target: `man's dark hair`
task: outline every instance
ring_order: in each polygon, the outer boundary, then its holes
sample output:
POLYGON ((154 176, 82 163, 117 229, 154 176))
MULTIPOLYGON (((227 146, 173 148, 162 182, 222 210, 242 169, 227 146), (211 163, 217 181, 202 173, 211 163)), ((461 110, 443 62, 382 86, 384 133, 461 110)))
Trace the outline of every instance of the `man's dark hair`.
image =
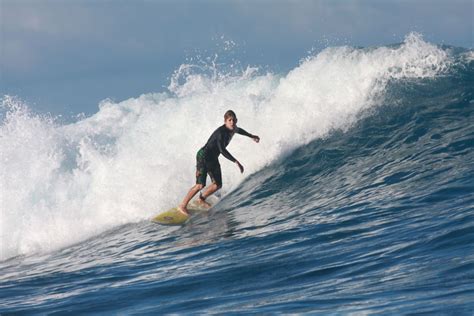
POLYGON ((225 113, 224 118, 226 120, 230 117, 231 117, 235 120, 237 119, 236 114, 233 112, 235 111, 229 110, 225 113))

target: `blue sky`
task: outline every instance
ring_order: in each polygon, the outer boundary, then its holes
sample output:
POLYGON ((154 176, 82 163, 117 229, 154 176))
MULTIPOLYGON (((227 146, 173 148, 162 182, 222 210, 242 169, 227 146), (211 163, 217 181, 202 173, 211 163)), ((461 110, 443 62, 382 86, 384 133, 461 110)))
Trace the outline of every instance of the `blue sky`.
POLYGON ((473 0, 378 1, 374 0, 354 1, 217 1, 193 0, 163 1, 141 0, 134 1, 76 0, 0 0, 0 18, 1 36, 0 40, 1 94, 17 95, 27 101, 36 111, 68 115, 83 112, 90 114, 96 112, 98 103, 107 97, 119 101, 145 93, 163 91, 173 71, 189 57, 208 56, 223 52, 226 40, 235 43, 235 47, 224 55, 229 59, 236 59, 242 64, 263 67, 276 72, 284 72, 296 66, 311 50, 318 51, 329 45, 376 46, 401 42, 406 34, 413 31, 420 32, 428 42, 473 48, 473 0))

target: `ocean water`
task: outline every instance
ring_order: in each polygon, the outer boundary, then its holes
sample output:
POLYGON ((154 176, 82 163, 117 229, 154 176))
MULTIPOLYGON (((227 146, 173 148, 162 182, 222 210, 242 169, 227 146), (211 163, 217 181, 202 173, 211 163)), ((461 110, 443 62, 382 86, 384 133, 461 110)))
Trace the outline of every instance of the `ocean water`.
POLYGON ((408 34, 404 43, 370 48, 331 47, 308 57, 285 75, 249 68, 234 72, 183 64, 174 74, 167 91, 142 95, 122 102, 103 101, 96 114, 69 122, 33 110, 19 98, 7 96, 2 99, 0 141, 2 172, 1 193, 0 314, 136 314, 181 313, 440 314, 473 315, 474 309, 474 51, 429 43, 416 34, 408 34), (193 217, 184 226, 161 226, 148 220, 160 211, 176 205, 194 182, 195 152, 204 144, 211 132, 223 122, 222 114, 229 109, 236 111, 240 126, 262 138, 259 144, 237 134, 227 149, 245 165, 245 174, 221 157, 224 184, 213 210, 193 217))

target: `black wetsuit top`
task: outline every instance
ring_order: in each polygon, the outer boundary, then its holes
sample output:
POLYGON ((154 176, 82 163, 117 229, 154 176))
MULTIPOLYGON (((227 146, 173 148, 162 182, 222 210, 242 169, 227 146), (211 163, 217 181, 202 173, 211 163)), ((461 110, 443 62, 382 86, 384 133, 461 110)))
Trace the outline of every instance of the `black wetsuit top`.
POLYGON ((206 159, 210 162, 216 161, 221 153, 228 159, 233 162, 237 161, 226 149, 232 138, 235 133, 250 137, 254 136, 243 129, 238 127, 233 131, 226 128, 224 124, 214 131, 203 148, 206 154, 206 159))

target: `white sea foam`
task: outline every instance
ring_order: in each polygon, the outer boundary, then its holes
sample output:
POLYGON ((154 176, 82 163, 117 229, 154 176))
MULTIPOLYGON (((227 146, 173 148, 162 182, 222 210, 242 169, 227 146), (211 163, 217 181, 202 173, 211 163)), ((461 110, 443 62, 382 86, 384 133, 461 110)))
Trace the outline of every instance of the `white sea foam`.
POLYGON ((332 129, 347 129, 363 110, 377 105, 389 80, 411 77, 432 77, 449 67, 449 57, 443 50, 423 41, 418 34, 410 34, 401 46, 366 49, 343 47, 328 48, 316 55, 309 57, 286 75, 260 74, 250 67, 239 75, 220 75, 218 71, 196 71, 191 65, 184 65, 176 71, 167 93, 151 93, 117 103, 107 100, 102 102, 96 114, 72 124, 62 125, 49 118, 32 114, 22 102, 8 96, 3 99, 3 108, 6 113, 0 131, 0 143, 2 180, 0 193, 1 259, 21 254, 50 251, 85 239, 118 225, 147 219, 159 211, 176 205, 194 182, 195 154, 215 129, 223 123, 223 113, 232 108, 239 117, 239 126, 261 137, 261 143, 257 144, 237 134, 227 149, 246 166, 246 174, 240 175, 236 166, 221 157, 225 193, 233 189, 247 175, 260 169, 285 153, 314 139, 325 135, 332 129))

